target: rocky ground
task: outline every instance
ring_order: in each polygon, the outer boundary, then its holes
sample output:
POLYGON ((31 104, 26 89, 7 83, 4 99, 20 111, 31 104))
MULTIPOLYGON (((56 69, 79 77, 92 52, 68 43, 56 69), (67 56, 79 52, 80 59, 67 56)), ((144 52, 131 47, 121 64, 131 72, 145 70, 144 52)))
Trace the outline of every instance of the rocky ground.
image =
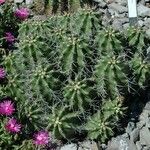
MULTIPOLYGON (((122 30, 124 28, 130 27, 129 26, 128 11, 127 0, 93 0, 97 3, 99 11, 102 12, 103 16, 103 25, 107 25, 112 24, 113 27, 118 30, 122 30)), ((137 4, 138 20, 138 25, 142 27, 147 29, 147 34, 150 35, 150 27, 149 29, 150 23, 150 0, 137 0, 137 4)))

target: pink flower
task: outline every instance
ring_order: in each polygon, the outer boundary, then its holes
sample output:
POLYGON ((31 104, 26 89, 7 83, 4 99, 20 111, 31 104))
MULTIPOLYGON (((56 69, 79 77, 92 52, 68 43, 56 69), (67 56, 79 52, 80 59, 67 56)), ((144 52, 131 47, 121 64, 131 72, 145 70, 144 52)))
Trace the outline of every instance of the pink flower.
POLYGON ((0 114, 5 115, 7 116, 12 115, 15 110, 14 105, 10 100, 5 100, 5 101, 0 103, 0 114))
POLYGON ((26 8, 19 8, 21 9, 17 9, 14 14, 15 16, 21 20, 25 20, 29 17, 29 13, 30 14, 28 9, 26 8))
POLYGON ((5 1, 5 0, 0 0, 0 5, 6 2, 5 1))
POLYGON ((6 32, 5 34, 5 38, 7 42, 12 43, 16 40, 15 39, 14 34, 13 36, 11 32, 6 32))
POLYGON ((12 118, 6 123, 5 128, 8 132, 15 133, 16 133, 20 132, 21 128, 21 126, 17 121, 16 119, 12 118))
POLYGON ((47 144, 48 144, 49 140, 49 136, 48 132, 44 131, 40 131, 38 132, 34 135, 34 139, 35 138, 33 142, 35 143, 33 144, 39 145, 43 145, 43 146, 47 144))
POLYGON ((6 77, 6 73, 4 69, 0 67, 0 79, 4 79, 6 77))

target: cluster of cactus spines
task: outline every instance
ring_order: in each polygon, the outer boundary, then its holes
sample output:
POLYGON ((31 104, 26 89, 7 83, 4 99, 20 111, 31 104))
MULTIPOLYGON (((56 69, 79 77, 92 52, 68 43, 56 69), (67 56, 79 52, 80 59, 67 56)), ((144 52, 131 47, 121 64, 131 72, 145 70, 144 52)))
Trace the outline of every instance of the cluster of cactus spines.
POLYGON ((136 27, 138 28, 133 27, 129 27, 131 28, 128 28, 127 33, 127 38, 130 46, 134 46, 134 48, 135 48, 140 52, 142 53, 144 46, 145 48, 145 41, 146 43, 145 39, 146 40, 145 36, 145 32, 142 28, 136 27))
MULTIPOLYGON (((125 110, 121 96, 126 97, 126 93, 128 93, 129 84, 130 80, 136 81, 140 85, 149 85, 145 83, 150 72, 149 67, 149 63, 146 59, 143 63, 143 57, 134 55, 127 56, 123 50, 124 41, 119 37, 124 37, 124 35, 115 31, 111 27, 109 30, 101 27, 97 12, 86 10, 79 10, 79 12, 72 14, 65 14, 61 16, 54 16, 45 21, 39 22, 32 20, 23 23, 20 27, 18 39, 17 48, 11 55, 4 57, 2 65, 5 67, 8 74, 8 83, 2 90, 3 95, 12 97, 17 101, 18 113, 20 119, 24 117, 26 121, 25 125, 30 124, 33 129, 38 129, 46 126, 48 130, 52 131, 54 136, 59 139, 72 139, 78 132, 78 125, 84 127, 82 128, 83 134, 86 130, 89 139, 95 139, 104 142, 113 135, 113 130, 116 126, 119 120, 123 115, 125 110), (91 107, 90 104, 97 105, 95 101, 99 103, 99 106, 91 107), (93 84, 88 84, 86 80, 91 80, 93 84), (80 113, 80 117, 85 117, 83 120, 79 119, 79 111, 80 113), (94 90, 94 94, 90 91, 94 90)), ((30 135, 29 127, 27 127, 26 133, 30 135)))
POLYGON ((39 102, 35 100, 33 102, 29 102, 32 100, 26 100, 26 102, 24 103, 19 102, 21 103, 17 105, 19 106, 17 106, 19 110, 18 113, 18 118, 22 119, 23 120, 22 123, 23 123, 25 127, 29 128, 33 128, 37 130, 38 130, 46 126, 45 122, 46 120, 45 116, 44 115, 45 113, 43 108, 47 108, 45 107, 40 105, 40 102, 39 102))
POLYGON ((62 50, 62 54, 61 59, 62 69, 63 71, 68 73, 72 72, 74 68, 77 68, 77 73, 82 72, 85 66, 85 62, 86 52, 87 54, 89 53, 88 44, 84 41, 85 40, 74 36, 70 36, 72 37, 67 37, 65 38, 64 36, 64 41, 61 48, 62 50))
POLYGON ((80 80, 77 78, 76 77, 75 81, 70 80, 66 87, 64 89, 64 100, 68 103, 71 108, 78 110, 78 109, 83 112, 86 105, 87 107, 90 104, 91 100, 89 96, 90 89, 87 85, 85 80, 80 80))
POLYGON ((111 55, 109 56, 102 56, 100 60, 98 62, 95 68, 95 79, 97 83, 96 86, 98 90, 103 97, 108 96, 113 97, 119 95, 120 91, 120 87, 126 87, 128 84, 128 77, 127 79, 125 64, 123 64, 123 60, 124 58, 119 56, 119 57, 114 56, 116 55, 111 55))
POLYGON ((135 53, 133 58, 130 63, 132 70, 133 68, 133 73, 135 77, 135 80, 141 88, 145 88, 144 87, 148 81, 149 80, 147 80, 150 75, 150 65, 149 61, 145 58, 144 57, 143 55, 136 53, 135 53))
POLYGON ((71 139, 72 135, 76 132, 79 119, 78 120, 79 114, 79 112, 75 111, 77 112, 71 112, 69 107, 67 106, 57 107, 59 106, 54 106, 53 108, 52 106, 52 111, 50 115, 48 117, 48 124, 47 129, 50 129, 55 137, 55 138, 60 139, 64 138, 69 140, 69 135, 71 139))
POLYGON ((109 54, 111 53, 115 53, 117 54, 121 52, 123 47, 122 48, 122 44, 120 40, 120 34, 119 32, 114 30, 114 29, 110 27, 108 28, 104 28, 103 30, 99 30, 99 31, 96 36, 96 42, 98 45, 98 50, 99 54, 106 54, 106 56, 109 52, 109 54))
POLYGON ((102 142, 105 142, 109 137, 114 135, 113 128, 116 126, 119 119, 124 113, 125 108, 123 107, 122 106, 122 99, 119 97, 114 98, 116 99, 110 100, 104 100, 102 106, 101 105, 101 110, 98 110, 92 117, 90 116, 86 125, 85 124, 85 128, 88 132, 88 137, 93 140, 97 139, 98 140, 102 142))

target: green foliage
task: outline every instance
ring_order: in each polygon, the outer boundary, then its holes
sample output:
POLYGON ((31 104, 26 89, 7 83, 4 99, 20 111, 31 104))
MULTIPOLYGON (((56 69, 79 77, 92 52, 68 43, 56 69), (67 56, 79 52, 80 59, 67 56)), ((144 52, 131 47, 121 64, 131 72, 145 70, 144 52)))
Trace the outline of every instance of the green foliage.
POLYGON ((77 109, 81 109, 79 110, 84 111, 84 107, 88 105, 86 104, 90 104, 91 101, 89 95, 90 89, 87 85, 85 80, 81 80, 81 81, 76 78, 75 81, 69 81, 69 83, 67 85, 64 89, 64 95, 65 101, 67 101, 68 102, 70 107, 77 109))
POLYGON ((98 140, 102 142, 105 142, 109 137, 114 135, 113 128, 117 125, 118 119, 120 115, 123 115, 123 112, 125 108, 122 108, 122 101, 121 103, 120 98, 117 98, 113 100, 103 100, 104 102, 101 107, 101 110, 97 110, 99 111, 93 115, 94 116, 88 118, 88 121, 86 125, 85 124, 85 128, 88 132, 88 138, 92 139, 93 140, 97 139, 98 140))
POLYGON ((34 146, 32 141, 30 140, 24 140, 20 146, 14 146, 12 147, 16 150, 36 150, 35 146, 34 146))
POLYGON ((2 36, 4 35, 4 31, 9 31, 7 30, 12 31, 17 31, 18 27, 19 20, 17 20, 14 16, 14 7, 16 7, 15 4, 11 3, 7 3, 1 6, 0 7, 1 7, 0 11, 0 38, 2 38, 1 36, 2 36))
POLYGON ((121 90, 120 88, 126 87, 128 84, 128 79, 126 75, 126 67, 124 62, 125 62, 124 58, 120 56, 118 57, 117 57, 114 55, 102 56, 98 62, 95 68, 95 73, 94 71, 95 77, 95 79, 97 84, 96 86, 100 94, 104 97, 107 95, 107 96, 112 97, 119 95, 120 90, 121 90))
POLYGON ((85 40, 80 37, 80 39, 77 37, 70 36, 72 37, 70 37, 65 38, 64 36, 64 40, 61 48, 62 49, 62 53, 60 58, 61 58, 62 71, 69 73, 73 71, 74 68, 78 67, 76 71, 77 71, 77 73, 82 71, 84 69, 85 65, 85 58, 84 54, 89 54, 88 44, 85 41, 85 40))
POLYGON ((4 149, 7 145, 11 145, 12 139, 13 137, 9 135, 10 134, 6 132, 4 126, 4 121, 2 121, 1 117, 0 119, 0 150, 2 150, 3 147, 4 149))
POLYGON ((145 39, 146 39, 145 35, 145 31, 142 29, 138 27, 137 28, 133 27, 132 27, 128 29, 127 32, 127 36, 129 43, 130 46, 134 46, 134 49, 135 47, 138 51, 142 52, 142 49, 145 45, 145 39))
POLYGON ((60 139, 62 139, 62 137, 66 139, 69 139, 69 137, 72 137, 75 132, 76 132, 77 128, 78 121, 77 123, 78 118, 77 117, 79 116, 79 112, 70 112, 69 107, 67 106, 63 106, 59 108, 55 108, 58 106, 56 106, 52 108, 52 112, 48 118, 48 124, 47 128, 50 129, 55 137, 55 138, 60 139))
POLYGON ((148 80, 147 80, 150 75, 150 62, 145 58, 143 58, 145 57, 139 54, 137 52, 131 60, 130 64, 132 69, 133 69, 133 73, 135 77, 136 82, 137 82, 140 87, 145 88, 143 87, 147 84, 145 83, 148 83, 148 80))
POLYGON ((108 29, 106 28, 102 29, 104 30, 99 30, 96 36, 96 43, 98 44, 98 48, 99 54, 106 54, 106 56, 109 52, 109 54, 113 53, 117 53, 117 55, 120 51, 121 53, 123 48, 122 46, 122 42, 120 40, 120 33, 114 30, 113 28, 109 27, 108 29))
MULTIPOLYGON (((135 29, 130 29, 132 34, 126 36, 121 32, 114 31, 112 28, 104 28, 101 24, 101 19, 99 13, 91 9, 84 9, 74 13, 65 13, 62 15, 55 15, 44 21, 36 21, 32 20, 26 21, 19 26, 18 42, 16 44, 16 49, 10 53, 4 53, 1 65, 6 69, 7 76, 0 86, 0 97, 12 97, 17 107, 15 115, 23 125, 23 135, 19 135, 18 142, 11 145, 16 145, 15 149, 34 149, 29 137, 35 130, 46 129, 51 132, 57 139, 64 140, 71 140, 78 139, 81 133, 84 136, 88 135, 87 138, 104 142, 113 136, 114 129, 117 129, 117 124, 124 115, 126 109, 123 102, 130 95, 130 89, 145 87, 149 86, 148 78, 150 75, 150 63, 147 57, 146 51, 147 43, 142 44, 150 39, 143 37, 142 31, 135 32, 135 29), (138 47, 132 50, 137 44, 138 47)), ((75 9, 73 1, 69 1, 69 6, 72 10, 75 9)), ((5 136, 7 140, 7 135, 2 135, 2 142, 5 142, 5 136)), ((52 6, 58 1, 53 1, 52 6)), ((10 148, 6 144, 6 149, 10 148)), ((75 1, 79 5, 78 1, 75 1)))

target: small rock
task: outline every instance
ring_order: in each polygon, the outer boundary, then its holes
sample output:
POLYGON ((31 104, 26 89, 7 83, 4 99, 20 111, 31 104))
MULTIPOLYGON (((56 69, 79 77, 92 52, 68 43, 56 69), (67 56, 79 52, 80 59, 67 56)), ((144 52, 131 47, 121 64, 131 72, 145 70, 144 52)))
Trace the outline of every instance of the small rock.
POLYGON ((112 3, 108 5, 108 8, 113 10, 120 14, 124 13, 128 11, 127 7, 122 6, 116 3, 112 3))
POLYGON ((107 3, 103 2, 105 1, 100 1, 98 5, 100 8, 106 8, 107 7, 107 3))
MULTIPOLYGON (((127 149, 124 150, 137 150, 137 148, 134 142, 130 141, 129 144, 129 148, 127 149)), ((120 150, 122 150, 121 148, 120 150)))
MULTIPOLYGON (((144 109, 150 111, 150 102, 148 102, 145 107, 144 109)), ((149 49, 149 53, 150 51, 150 46, 147 50, 149 49)), ((149 20, 150 22, 150 17, 149 20)))
MULTIPOLYGON (((78 150, 98 150, 98 148, 96 142, 92 141, 86 141, 79 143, 79 145, 78 150)), ((71 148, 70 150, 72 150, 71 148)))
POLYGON ((115 19, 112 24, 112 26, 114 29, 119 31, 123 29, 122 26, 122 24, 119 20, 115 19))
MULTIPOLYGON (((147 52, 148 55, 150 52, 150 47, 148 47, 147 52)), ((147 106, 147 104, 145 108, 146 110, 148 108, 149 110, 150 105, 147 106)), ((149 102, 149 104, 150 104, 150 103, 149 102)))
POLYGON ((108 143, 108 147, 107 150, 129 150, 130 142, 128 138, 124 138, 121 136, 119 136, 115 138, 111 138, 113 139, 108 143))
POLYGON ((140 17, 145 17, 150 16, 150 8, 147 7, 141 4, 139 4, 137 8, 138 14, 140 17))
POLYGON ((134 129, 135 127, 135 123, 133 122, 129 122, 126 129, 126 133, 130 134, 134 129))
POLYGON ((141 150, 142 148, 142 146, 138 140, 136 143, 137 150, 141 150))
POLYGON ((63 148, 62 146, 60 150, 77 150, 77 145, 75 144, 67 144, 69 145, 64 145, 63 148))
POLYGON ((138 24, 140 27, 143 27, 144 23, 144 21, 140 20, 139 19, 138 24))
POLYGON ((115 0, 115 2, 123 6, 127 6, 127 1, 125 0, 115 0))
POLYGON ((143 127, 140 132, 140 143, 143 145, 145 145, 149 147, 150 149, 150 131, 147 127, 143 127))
POLYGON ((139 132, 141 131, 137 128, 135 129, 130 133, 130 137, 131 141, 135 142, 138 141, 139 137, 139 132))
POLYGON ((147 27, 149 27, 150 25, 150 18, 148 18, 144 21, 144 25, 147 27))
POLYGON ((130 24, 129 23, 125 23, 123 26, 124 30, 125 29, 129 28, 130 24))

